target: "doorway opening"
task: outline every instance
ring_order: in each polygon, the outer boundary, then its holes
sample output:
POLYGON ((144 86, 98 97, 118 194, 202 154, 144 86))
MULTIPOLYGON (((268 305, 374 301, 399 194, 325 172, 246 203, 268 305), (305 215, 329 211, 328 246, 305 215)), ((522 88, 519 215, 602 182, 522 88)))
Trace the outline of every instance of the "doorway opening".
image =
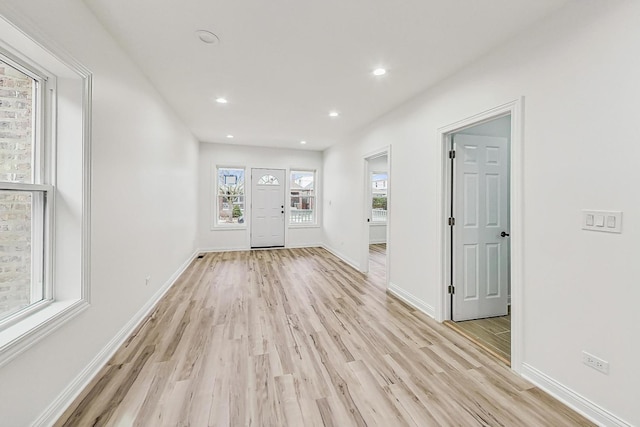
POLYGON ((507 364, 511 363, 511 311, 510 306, 511 284, 511 218, 511 152, 512 114, 504 114, 474 123, 446 134, 448 171, 449 177, 447 220, 449 248, 448 254, 449 280, 447 286, 449 313, 447 324, 507 364))
POLYGON ((388 252, 389 207, 390 203, 389 186, 390 179, 389 162, 389 149, 384 149, 365 157, 365 215, 366 219, 365 228, 365 248, 362 272, 367 272, 371 280, 382 287, 387 287, 388 279, 388 252))

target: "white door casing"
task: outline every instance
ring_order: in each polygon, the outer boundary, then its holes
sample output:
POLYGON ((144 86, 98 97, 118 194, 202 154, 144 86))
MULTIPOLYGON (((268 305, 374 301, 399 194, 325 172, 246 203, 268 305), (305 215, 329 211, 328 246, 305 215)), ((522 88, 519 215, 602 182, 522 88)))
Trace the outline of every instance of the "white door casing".
POLYGON ((252 184, 251 203, 251 248, 272 247, 284 247, 285 217, 285 171, 280 169, 252 169, 251 180, 252 184))
POLYGON ((454 164, 455 173, 454 182, 454 236, 453 283, 455 290, 453 300, 453 320, 458 321, 506 315, 508 302, 509 258, 508 236, 501 236, 502 232, 509 233, 508 179, 509 175, 507 138, 454 134, 455 159, 454 164))

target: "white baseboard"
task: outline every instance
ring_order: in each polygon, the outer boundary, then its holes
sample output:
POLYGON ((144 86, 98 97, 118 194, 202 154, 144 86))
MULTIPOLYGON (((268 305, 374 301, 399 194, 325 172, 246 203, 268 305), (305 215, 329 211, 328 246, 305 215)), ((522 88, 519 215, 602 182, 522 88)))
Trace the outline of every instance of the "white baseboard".
POLYGON ((322 244, 318 243, 312 243, 310 244, 290 245, 288 245, 284 248, 289 249, 294 249, 309 248, 313 248, 322 247, 322 244))
MULTIPOLYGON (((244 247, 242 248, 202 248, 198 249, 197 253, 213 253, 228 252, 249 251, 253 249, 250 247, 244 247)), ((322 244, 318 243, 310 243, 312 244, 290 245, 286 245, 285 247, 267 248, 264 249, 275 249, 273 250, 282 249, 294 249, 301 248, 322 247, 322 244)))
POLYGON ((361 271, 359 265, 358 267, 358 263, 334 249, 324 244, 321 247, 340 259, 356 270, 361 271))
POLYGON ((64 412, 74 401, 106 364, 120 347, 141 323, 152 311, 158 302, 175 283, 180 276, 197 256, 200 251, 195 251, 166 282, 113 338, 62 392, 36 420, 32 423, 32 427, 47 426, 53 425, 64 412))
POLYGON ((248 251, 252 249, 249 247, 245 247, 247 248, 199 248, 197 252, 200 253, 211 253, 230 252, 248 251))
POLYGON ((433 318, 435 318, 435 309, 410 293, 400 288, 393 283, 389 282, 389 286, 387 290, 389 293, 413 307, 433 318))
POLYGON ((578 412, 600 426, 623 427, 631 427, 631 424, 619 418, 605 409, 599 406, 530 365, 523 363, 520 375, 544 391, 578 412))

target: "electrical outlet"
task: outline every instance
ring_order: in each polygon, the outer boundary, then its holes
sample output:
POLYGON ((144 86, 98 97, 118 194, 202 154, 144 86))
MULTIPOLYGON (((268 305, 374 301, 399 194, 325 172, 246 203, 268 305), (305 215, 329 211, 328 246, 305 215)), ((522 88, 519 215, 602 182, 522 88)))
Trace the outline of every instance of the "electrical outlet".
POLYGON ((145 279, 145 286, 148 286, 150 282, 151 278, 151 276, 147 276, 145 279))
POLYGON ((582 352, 583 358, 583 363, 588 366, 601 372, 608 375, 609 369, 609 363, 585 351, 582 352))

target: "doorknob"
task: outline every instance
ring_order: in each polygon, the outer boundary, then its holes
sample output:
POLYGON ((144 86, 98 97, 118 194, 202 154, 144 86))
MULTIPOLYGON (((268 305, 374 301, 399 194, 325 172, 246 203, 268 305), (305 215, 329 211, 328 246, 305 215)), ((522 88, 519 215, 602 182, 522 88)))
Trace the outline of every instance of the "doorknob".
POLYGON ((500 234, 501 237, 507 237, 511 235, 505 232, 503 230, 500 234))

